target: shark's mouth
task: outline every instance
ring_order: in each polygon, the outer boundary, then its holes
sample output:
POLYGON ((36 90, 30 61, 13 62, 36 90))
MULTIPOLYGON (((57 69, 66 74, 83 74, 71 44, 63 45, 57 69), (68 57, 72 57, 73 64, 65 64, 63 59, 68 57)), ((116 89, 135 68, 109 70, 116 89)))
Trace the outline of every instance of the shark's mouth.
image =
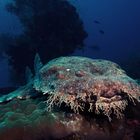
POLYGON ((51 110, 55 106, 59 107, 63 104, 65 104, 65 106, 70 108, 73 112, 78 114, 85 111, 88 112, 90 112, 98 115, 102 114, 108 117, 109 120, 111 120, 111 114, 115 115, 116 117, 116 118, 120 119, 124 116, 124 112, 129 101, 130 101, 134 104, 135 104, 134 100, 135 100, 132 96, 126 93, 121 93, 117 92, 111 93, 106 93, 102 92, 102 94, 96 94, 91 92, 87 94, 88 93, 74 94, 65 94, 61 92, 58 92, 60 93, 50 95, 48 98, 47 103, 47 110, 51 110))

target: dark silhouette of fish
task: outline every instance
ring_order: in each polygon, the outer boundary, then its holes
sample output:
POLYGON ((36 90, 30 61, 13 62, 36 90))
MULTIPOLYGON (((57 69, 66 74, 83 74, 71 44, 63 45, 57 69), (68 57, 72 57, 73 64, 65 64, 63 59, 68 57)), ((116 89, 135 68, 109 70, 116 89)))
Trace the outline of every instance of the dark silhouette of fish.
POLYGON ((100 22, 96 20, 94 20, 94 23, 99 24, 100 24, 100 22))
POLYGON ((103 34, 104 34, 104 31, 103 30, 99 30, 100 33, 103 34))
POLYGON ((101 50, 99 49, 101 48, 97 45, 93 45, 89 46, 92 50, 97 51, 101 50))

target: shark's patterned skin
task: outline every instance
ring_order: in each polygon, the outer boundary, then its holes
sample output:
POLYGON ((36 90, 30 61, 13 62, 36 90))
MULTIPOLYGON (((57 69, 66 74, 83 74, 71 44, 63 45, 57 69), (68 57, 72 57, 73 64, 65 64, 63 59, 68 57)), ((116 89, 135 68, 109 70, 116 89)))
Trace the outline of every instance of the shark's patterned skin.
POLYGON ((117 64, 110 61, 104 60, 100 60, 83 57, 78 57, 72 56, 70 57, 61 57, 53 60, 43 66, 41 66, 38 72, 31 81, 24 86, 15 91, 4 96, 0 97, 0 102, 2 103, 7 102, 15 98, 23 99, 32 98, 36 98, 39 96, 47 96, 46 102, 47 106, 47 110, 52 110, 56 106, 58 107, 64 104, 71 109, 74 113, 89 112, 99 114, 101 113, 105 115, 110 119, 111 114, 114 114, 117 118, 121 118, 123 116, 123 112, 130 101, 134 104, 139 101, 140 91, 140 87, 135 80, 126 75, 125 71, 122 70, 117 64))

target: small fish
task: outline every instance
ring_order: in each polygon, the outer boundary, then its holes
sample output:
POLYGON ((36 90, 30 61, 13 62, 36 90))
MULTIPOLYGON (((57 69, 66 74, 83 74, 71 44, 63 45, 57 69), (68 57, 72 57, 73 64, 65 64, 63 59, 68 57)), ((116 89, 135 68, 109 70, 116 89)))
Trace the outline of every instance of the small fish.
POLYGON ((100 33, 103 34, 104 34, 104 31, 103 30, 99 30, 100 33))
POLYGON ((94 20, 94 23, 99 24, 100 24, 100 22, 96 20, 94 20))
POLYGON ((91 45, 90 48, 95 51, 99 51, 100 49, 101 48, 97 45, 91 45))

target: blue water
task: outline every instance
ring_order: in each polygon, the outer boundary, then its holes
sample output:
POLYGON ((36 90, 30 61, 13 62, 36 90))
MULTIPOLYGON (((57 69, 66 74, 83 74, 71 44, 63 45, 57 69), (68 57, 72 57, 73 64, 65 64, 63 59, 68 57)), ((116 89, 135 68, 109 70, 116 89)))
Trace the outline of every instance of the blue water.
POLYGON ((140 7, 140 1, 136 0, 137 1, 127 0, 119 0, 115 1, 109 0, 108 1, 104 0, 85 0, 87 1, 82 0, 78 0, 77 4, 74 5, 78 5, 78 10, 81 16, 84 21, 85 27, 88 32, 89 36, 86 40, 86 45, 89 46, 93 44, 98 44, 102 49, 103 50, 99 53, 92 52, 87 49, 86 48, 87 52, 86 55, 91 57, 100 58, 110 59, 115 61, 117 60, 124 59, 130 56, 135 54, 140 55, 140 24, 140 10, 139 5, 140 7), (103 29, 105 33, 102 36, 99 32, 100 29, 103 29), (94 20, 98 20, 100 21, 100 25, 98 25, 93 22, 94 20))
POLYGON ((34 140, 69 139, 84 138, 88 140, 97 139, 116 139, 121 140, 128 139, 140 140, 140 105, 138 102, 140 98, 139 94, 140 92, 139 86, 140 82, 140 0, 0 0, 0 140, 21 140, 30 139, 34 140), (96 63, 89 68, 91 63, 90 59, 80 59, 77 57, 69 58, 68 60, 64 57, 51 62, 39 71, 42 65, 56 57, 65 56, 74 56, 88 57, 95 59, 103 59, 112 61, 120 65, 122 69, 126 71, 128 77, 119 69, 118 65, 114 65, 105 61, 92 61, 96 63), (18 2, 12 6, 17 6, 17 8, 11 8, 11 12, 6 9, 8 3, 13 3, 18 2), (71 5, 64 2, 69 1, 71 5))
MULTIPOLYGON (((85 56, 93 58, 106 59, 113 61, 120 64, 125 61, 133 59, 134 60, 140 59, 140 1, 138 0, 81 0, 69 0, 76 8, 84 24, 84 27, 88 34, 88 36, 85 40, 85 46, 84 50, 76 50, 73 55, 78 55, 85 56), (100 24, 94 23, 95 20, 100 22, 100 24), (99 31, 101 30, 104 32, 103 34, 99 31), (97 50, 95 47, 95 50, 93 46, 97 46, 97 50)), ((7 33, 12 35, 21 34, 23 29, 17 17, 14 15, 6 11, 5 4, 11 0, 0 0, 0 34, 7 33)), ((9 72, 10 66, 8 66, 6 58, 3 61, 3 57, 0 57, 0 87, 4 86, 8 86, 13 83, 8 81, 10 81, 10 74, 9 72)), ((4 46, 0 45, 0 51, 4 50, 4 46)), ((134 66, 134 70, 136 69, 134 66)), ((140 64, 137 65, 140 66, 140 64)))

